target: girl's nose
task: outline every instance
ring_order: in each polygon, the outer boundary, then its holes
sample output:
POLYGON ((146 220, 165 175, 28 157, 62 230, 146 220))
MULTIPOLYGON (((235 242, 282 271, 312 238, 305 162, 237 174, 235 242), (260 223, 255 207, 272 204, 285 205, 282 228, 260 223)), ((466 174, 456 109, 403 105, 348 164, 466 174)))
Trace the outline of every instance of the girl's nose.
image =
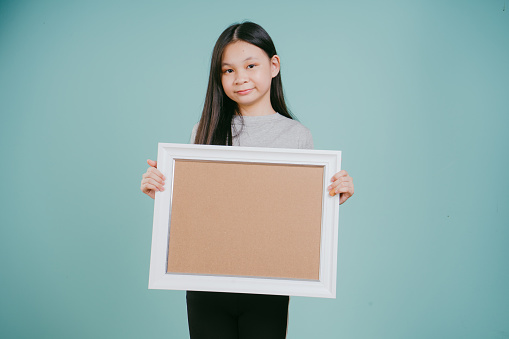
POLYGON ((246 73, 242 71, 238 71, 236 74, 236 76, 235 80, 236 84, 240 84, 245 83, 248 81, 248 78, 246 73))

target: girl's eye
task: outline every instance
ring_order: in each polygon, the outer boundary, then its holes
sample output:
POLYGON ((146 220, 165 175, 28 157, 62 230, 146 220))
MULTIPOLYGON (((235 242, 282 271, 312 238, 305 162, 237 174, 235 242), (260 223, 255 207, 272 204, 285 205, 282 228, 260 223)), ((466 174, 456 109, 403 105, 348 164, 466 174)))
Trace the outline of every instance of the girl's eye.
POLYGON ((249 66, 248 64, 248 68, 253 68, 256 66, 254 64, 250 64, 249 66))
POLYGON ((224 73, 229 74, 227 73, 231 73, 234 71, 231 69, 228 69, 224 70, 224 73))

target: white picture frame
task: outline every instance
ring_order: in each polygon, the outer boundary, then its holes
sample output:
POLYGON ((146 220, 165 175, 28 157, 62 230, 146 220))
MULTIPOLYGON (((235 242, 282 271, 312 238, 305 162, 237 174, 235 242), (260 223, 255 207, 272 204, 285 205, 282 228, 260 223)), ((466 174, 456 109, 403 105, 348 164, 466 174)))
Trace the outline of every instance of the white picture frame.
POLYGON ((156 193, 155 199, 149 280, 149 289, 186 290, 299 296, 331 298, 336 298, 337 260, 339 209, 339 195, 330 196, 327 188, 330 184, 330 178, 341 169, 341 151, 268 148, 158 143, 158 169, 166 176, 165 190, 156 193), (266 164, 316 165, 324 167, 320 248, 319 279, 315 280, 284 278, 273 278, 242 276, 229 276, 209 274, 190 274, 168 273, 167 268, 172 200, 173 173, 175 161, 180 159, 225 162, 240 162, 266 164))

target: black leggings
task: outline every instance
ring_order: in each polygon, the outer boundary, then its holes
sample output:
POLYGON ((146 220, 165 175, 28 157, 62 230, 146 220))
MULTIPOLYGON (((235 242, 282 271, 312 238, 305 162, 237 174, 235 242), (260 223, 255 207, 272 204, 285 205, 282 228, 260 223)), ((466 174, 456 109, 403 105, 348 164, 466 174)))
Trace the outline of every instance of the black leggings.
POLYGON ((252 338, 277 339, 282 339, 286 337, 289 297, 287 296, 228 293, 187 291, 187 305, 189 329, 191 339, 248 339, 252 338))

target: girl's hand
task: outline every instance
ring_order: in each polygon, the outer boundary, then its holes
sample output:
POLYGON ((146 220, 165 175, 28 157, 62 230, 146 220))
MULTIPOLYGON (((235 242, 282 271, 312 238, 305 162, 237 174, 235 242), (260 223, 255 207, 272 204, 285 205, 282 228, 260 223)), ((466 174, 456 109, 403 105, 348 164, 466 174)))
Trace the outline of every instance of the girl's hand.
POLYGON ((342 204, 354 194, 354 190, 353 179, 348 174, 345 170, 341 170, 341 171, 335 174, 331 179, 332 184, 328 188, 330 196, 333 196, 339 193, 340 195, 340 199, 339 203, 342 204))
POLYGON ((155 198, 155 192, 164 190, 165 177, 156 167, 158 162, 148 159, 147 162, 150 167, 147 169, 146 173, 143 174, 141 184, 141 191, 149 196, 153 199, 155 198))

